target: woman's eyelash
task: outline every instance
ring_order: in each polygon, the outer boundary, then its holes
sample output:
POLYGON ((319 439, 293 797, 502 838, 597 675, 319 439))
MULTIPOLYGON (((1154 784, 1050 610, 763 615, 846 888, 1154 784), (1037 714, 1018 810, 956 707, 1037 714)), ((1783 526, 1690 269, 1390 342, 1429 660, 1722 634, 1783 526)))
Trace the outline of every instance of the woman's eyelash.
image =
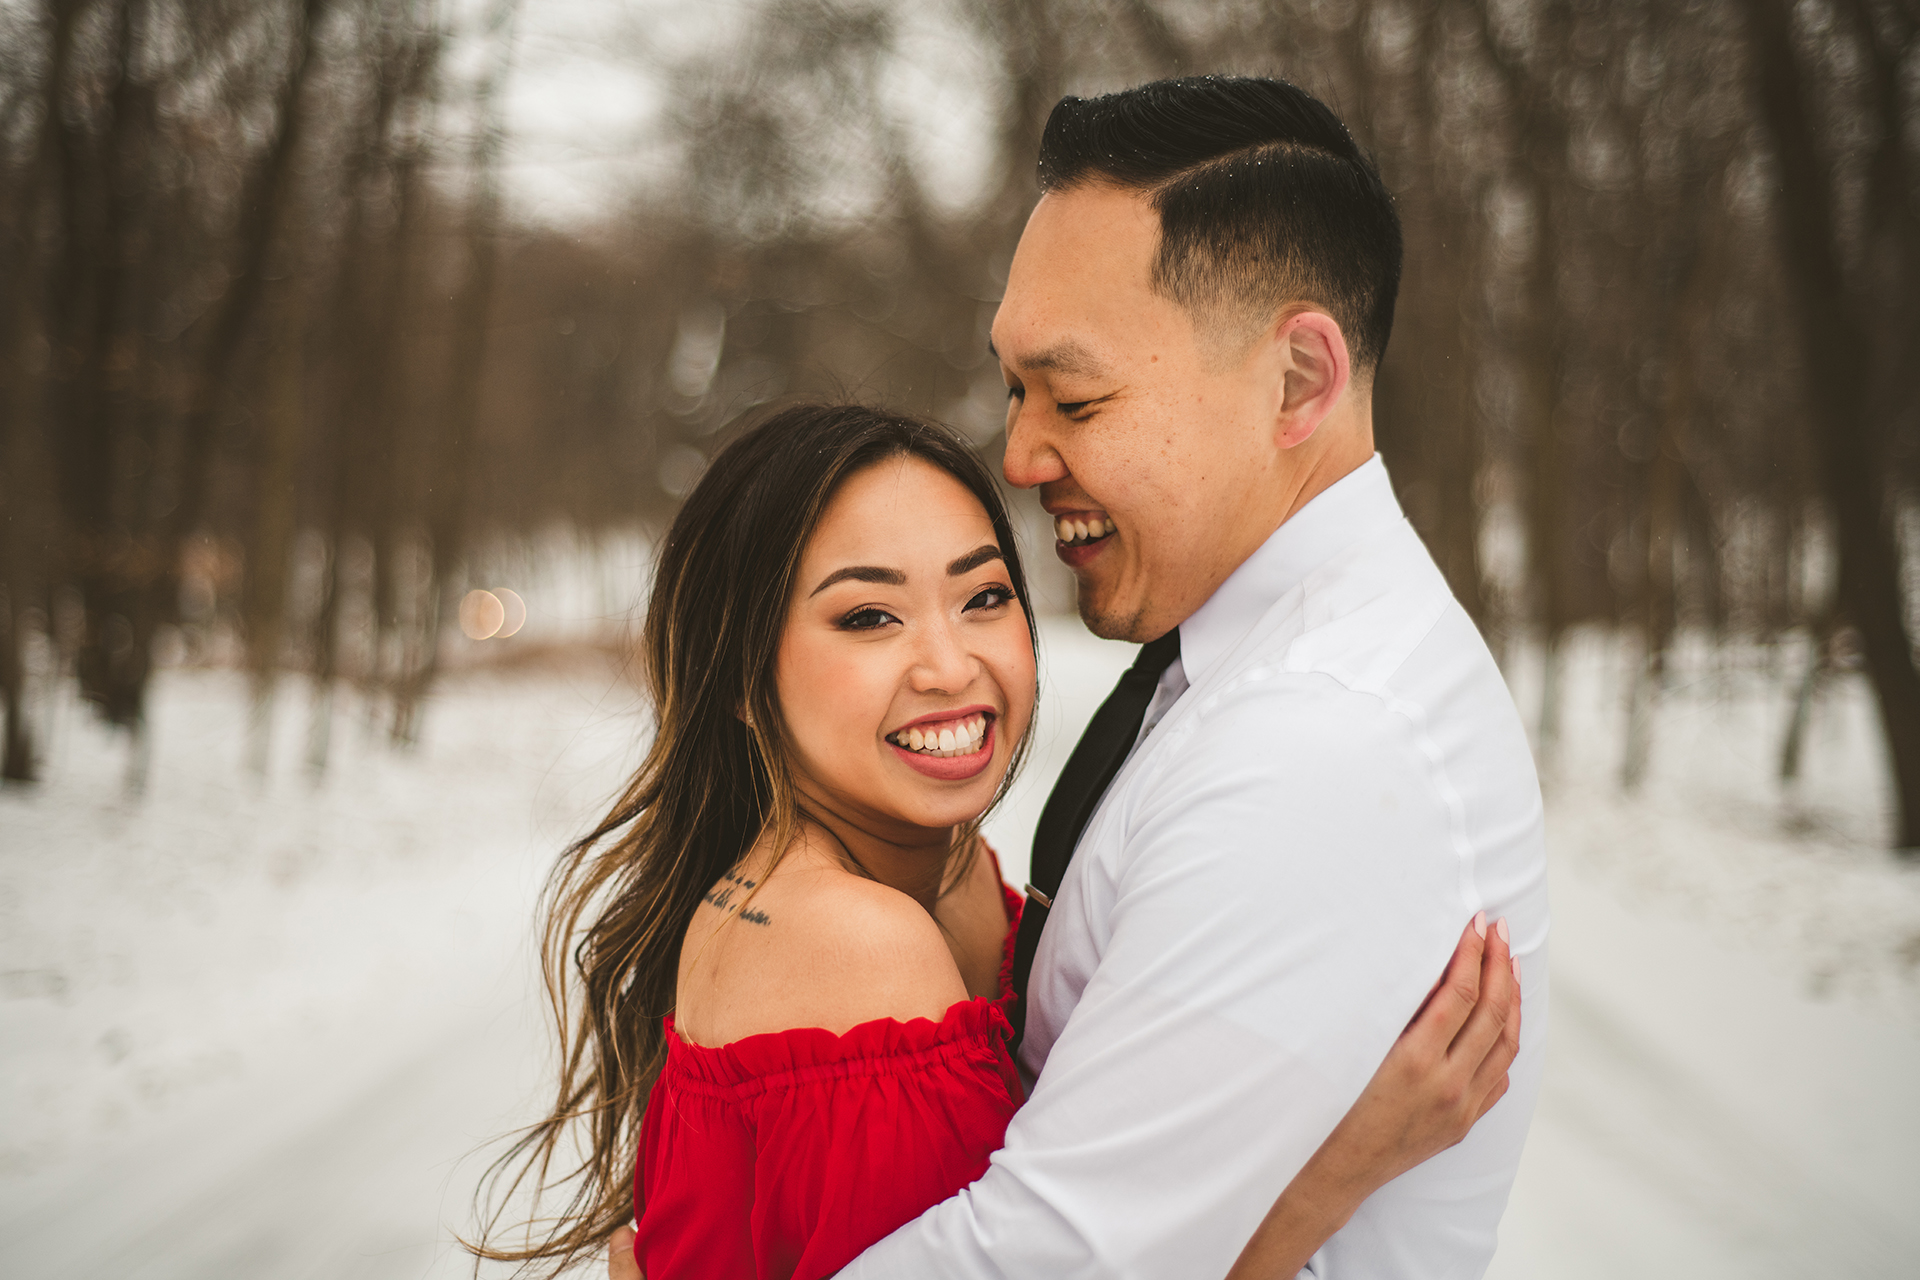
MULTIPOLYGON (((887 611, 875 606, 866 606, 851 611, 841 616, 836 625, 843 630, 873 630, 899 620, 887 611)), ((1006 605, 1016 599, 1015 593, 1006 585, 996 585, 983 588, 970 598, 965 607, 969 610, 980 608, 994 608, 1006 605)))
POLYGON ((998 585, 985 588, 975 594, 968 602, 967 608, 971 609, 977 607, 997 607, 1011 602, 1015 597, 1010 588, 998 585), (997 597, 986 604, 981 603, 984 597, 997 597))
POLYGON ((861 630, 876 629, 894 618, 883 610, 873 607, 866 607, 852 611, 841 618, 839 624, 841 628, 851 630, 861 630))

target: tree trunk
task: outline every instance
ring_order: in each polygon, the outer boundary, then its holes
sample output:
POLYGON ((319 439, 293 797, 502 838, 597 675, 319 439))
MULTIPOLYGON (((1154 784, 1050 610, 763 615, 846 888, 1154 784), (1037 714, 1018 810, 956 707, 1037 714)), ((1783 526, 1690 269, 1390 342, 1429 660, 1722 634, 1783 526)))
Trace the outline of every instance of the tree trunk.
POLYGON ((381 367, 375 289, 375 246, 368 232, 369 182, 391 163, 390 143, 396 110, 413 85, 412 65, 416 55, 416 39, 406 34, 387 37, 380 45, 377 82, 355 141, 341 190, 348 208, 325 324, 326 341, 337 363, 326 388, 327 420, 319 424, 322 437, 315 455, 322 470, 320 528, 324 563, 311 631, 313 685, 306 756, 308 774, 316 780, 325 774, 331 745, 335 695, 339 677, 339 621, 342 586, 341 552, 351 522, 354 493, 364 485, 382 386, 367 374, 381 367))
POLYGON ((1676 625, 1676 587, 1675 558, 1679 547, 1680 511, 1684 478, 1683 439, 1692 414, 1693 378, 1692 342, 1682 306, 1667 361, 1666 388, 1654 451, 1646 470, 1645 561, 1641 597, 1641 658, 1629 697, 1628 729, 1621 773, 1621 786, 1630 793, 1642 783, 1650 759, 1653 717, 1665 682, 1666 660, 1676 625))
MULTIPOLYGON (((372 631, 367 705, 370 719, 386 693, 397 707, 405 667, 397 651, 400 624, 398 558, 404 541, 399 444, 410 420, 406 411, 407 361, 403 358, 414 327, 411 322, 418 299, 415 278, 420 260, 419 225, 425 197, 421 172, 423 158, 417 145, 402 152, 394 172, 396 211, 376 324, 377 340, 367 382, 375 399, 367 417, 373 428, 366 459, 369 476, 365 517, 373 560, 371 585, 372 631)), ((414 71, 423 80, 430 72, 424 54, 414 71)))
POLYGON ((1822 489, 1836 525, 1839 559, 1839 607, 1858 632, 1886 734, 1898 810, 1897 846, 1904 850, 1920 849, 1920 680, 1907 631, 1899 559, 1884 474, 1881 423, 1875 420, 1872 390, 1883 376, 1873 360, 1877 340, 1847 285, 1833 209, 1833 162, 1819 135, 1795 50, 1790 7, 1784 0, 1746 0, 1752 91, 1782 172, 1774 214, 1785 273, 1805 356, 1809 420, 1814 432, 1822 489))
POLYGON ((1443 150, 1438 123, 1442 109, 1436 65, 1440 57, 1440 13, 1437 4, 1422 11, 1415 46, 1419 93, 1411 151, 1418 177, 1413 188, 1424 193, 1427 254, 1436 283, 1425 294, 1444 305, 1424 337, 1428 365, 1422 382, 1431 389, 1432 408, 1421 420, 1426 466, 1435 494, 1430 544, 1455 597, 1483 632, 1491 626, 1480 553, 1480 483, 1483 451, 1476 393, 1478 365, 1477 344, 1470 340, 1478 316, 1469 316, 1469 300, 1486 262, 1477 210, 1448 184, 1437 159, 1443 150))
MULTIPOLYGON (((82 602, 84 622, 74 664, 83 695, 111 723, 134 732, 134 781, 138 784, 144 741, 139 739, 151 666, 150 582, 159 572, 147 517, 154 468, 130 465, 147 441, 147 420, 137 403, 146 334, 138 320, 151 248, 141 230, 150 223, 151 160, 158 144, 153 86, 142 81, 134 56, 150 25, 142 0, 122 0, 111 28, 111 74, 104 129, 90 149, 90 205, 82 215, 76 189, 69 218, 60 293, 70 308, 59 365, 57 414, 63 502, 73 549, 67 565, 82 602)), ((86 140, 75 135, 69 154, 77 156, 86 140)))
POLYGON ((261 405, 263 454, 258 472, 257 503, 253 535, 247 558, 246 636, 251 698, 249 765, 262 778, 267 774, 274 694, 285 635, 289 576, 296 521, 295 473, 303 435, 305 314, 300 256, 300 201, 289 200, 283 214, 279 274, 268 295, 270 321, 265 358, 264 397, 261 405))
POLYGON ((36 517, 47 514, 33 498, 35 465, 47 403, 46 283, 42 263, 43 237, 62 211, 45 207, 47 194, 58 191, 59 148, 55 130, 71 63, 74 24, 84 6, 79 0, 62 0, 47 6, 50 28, 38 134, 12 194, 16 209, 13 243, 7 245, 9 287, 4 290, 9 311, 0 339, 6 342, 4 420, 0 425, 0 573, 6 617, 0 618, 0 697, 4 697, 4 748, 0 755, 0 776, 9 781, 32 781, 36 770, 25 696, 25 676, 21 651, 23 619, 30 595, 50 568, 53 550, 47 539, 35 537, 36 517), (36 564, 41 573, 29 575, 29 566, 36 564))
POLYGON ((989 217, 999 230, 1009 256, 1035 200, 1035 156, 1046 120, 1058 100, 1063 72, 1063 44, 1054 0, 995 0, 994 4, 974 7, 975 20, 987 29, 996 48, 1009 89, 1003 97, 997 153, 1002 158, 989 217))
POLYGON ((335 522, 326 533, 322 553, 325 559, 312 632, 313 652, 313 685, 306 750, 306 767, 310 776, 316 780, 324 776, 329 757, 334 709, 334 697, 338 681, 337 661, 338 609, 341 587, 340 558, 340 526, 335 522))
POLYGON ((429 522, 431 570, 424 597, 417 658, 401 685, 395 708, 394 737, 408 745, 418 739, 420 705, 438 674, 441 624, 455 614, 456 596, 462 586, 453 573, 463 555, 469 494, 475 469, 475 429, 484 374, 498 261, 500 191, 498 173, 505 85, 510 70, 518 0, 496 0, 490 12, 489 35, 497 42, 495 61, 477 94, 478 131, 471 163, 475 185, 467 232, 468 265, 453 311, 458 326, 436 448, 430 456, 443 469, 431 495, 429 522))
POLYGON ((1667 658, 1677 624, 1678 585, 1675 560, 1680 551, 1689 444, 1696 408, 1699 353, 1726 273, 1725 230, 1719 219, 1722 178, 1713 179, 1687 232, 1669 306, 1663 366, 1664 385, 1656 413, 1657 429, 1653 452, 1645 468, 1645 552, 1639 605, 1643 662, 1630 697, 1629 728, 1621 775, 1623 788, 1632 791, 1641 783, 1650 757, 1652 722, 1664 684, 1667 658))
POLYGON ((1552 69, 1560 64, 1572 20, 1563 3, 1547 3, 1537 15, 1532 70, 1502 46, 1492 27, 1487 5, 1476 6, 1483 45, 1503 81, 1515 113, 1515 127, 1532 216, 1530 251, 1526 269, 1527 331, 1521 340, 1522 431, 1532 442, 1526 515, 1529 572, 1535 622, 1540 634, 1543 668, 1537 742, 1543 772, 1551 766, 1559 733, 1562 648, 1572 613, 1567 468, 1561 386, 1563 378, 1562 322, 1556 250, 1559 240, 1557 201, 1569 145, 1568 121, 1553 99, 1552 69))
POLYGON ((1809 629, 1809 647, 1806 665, 1797 687, 1793 708, 1782 744, 1778 773, 1782 786, 1791 786, 1800 776, 1803 762, 1805 741, 1820 686, 1831 667, 1834 630, 1832 616, 1828 615, 1816 621, 1809 629))
POLYGON ((177 608, 181 554, 188 538, 199 529, 212 483, 215 425, 236 371, 245 338, 254 321, 277 245, 283 209, 299 197, 293 158, 300 150, 307 127, 304 105, 307 88, 318 67, 317 50, 318 27, 329 0, 300 0, 292 59, 278 97, 274 138, 246 178, 247 187, 233 235, 240 245, 228 290, 211 312, 189 381, 182 420, 177 502, 161 524, 156 543, 159 572, 152 583, 147 613, 153 619, 171 619, 177 608))

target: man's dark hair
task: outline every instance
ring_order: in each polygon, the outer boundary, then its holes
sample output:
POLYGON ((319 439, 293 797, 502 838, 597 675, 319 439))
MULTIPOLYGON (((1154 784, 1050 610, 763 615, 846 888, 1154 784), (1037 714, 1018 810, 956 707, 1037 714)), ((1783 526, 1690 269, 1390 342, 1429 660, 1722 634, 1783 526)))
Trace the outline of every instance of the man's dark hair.
POLYGON ((1041 142, 1037 175, 1043 193, 1100 181, 1149 196, 1161 219, 1161 242, 1151 275, 1153 289, 1191 311, 1204 331, 1249 338, 1288 302, 1308 302, 1325 309, 1342 328, 1356 373, 1372 373, 1384 353, 1390 334, 1403 254, 1400 222, 1376 166, 1329 107, 1296 86, 1279 79, 1205 76, 1158 81, 1092 99, 1066 97, 1052 110, 1041 142))

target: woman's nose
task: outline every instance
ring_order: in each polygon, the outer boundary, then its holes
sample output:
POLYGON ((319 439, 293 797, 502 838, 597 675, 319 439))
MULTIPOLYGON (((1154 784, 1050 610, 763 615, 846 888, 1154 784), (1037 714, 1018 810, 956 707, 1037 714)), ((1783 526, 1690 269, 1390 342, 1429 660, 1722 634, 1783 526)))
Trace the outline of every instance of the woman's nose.
POLYGON ((923 629, 912 675, 915 688, 923 692, 941 692, 956 693, 971 684, 978 669, 978 661, 950 621, 943 621, 923 629))

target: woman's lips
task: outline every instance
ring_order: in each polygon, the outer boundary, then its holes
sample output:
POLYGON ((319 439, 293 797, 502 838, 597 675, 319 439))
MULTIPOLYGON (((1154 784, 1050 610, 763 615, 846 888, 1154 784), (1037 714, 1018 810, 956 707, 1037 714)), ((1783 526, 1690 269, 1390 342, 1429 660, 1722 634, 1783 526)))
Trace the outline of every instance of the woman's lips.
POLYGON ((930 756, 901 746, 891 741, 887 742, 888 747, 910 767, 926 776, 940 780, 954 781, 970 779, 985 770, 991 762, 995 748, 997 717, 989 717, 978 750, 968 755, 944 757, 930 756))

